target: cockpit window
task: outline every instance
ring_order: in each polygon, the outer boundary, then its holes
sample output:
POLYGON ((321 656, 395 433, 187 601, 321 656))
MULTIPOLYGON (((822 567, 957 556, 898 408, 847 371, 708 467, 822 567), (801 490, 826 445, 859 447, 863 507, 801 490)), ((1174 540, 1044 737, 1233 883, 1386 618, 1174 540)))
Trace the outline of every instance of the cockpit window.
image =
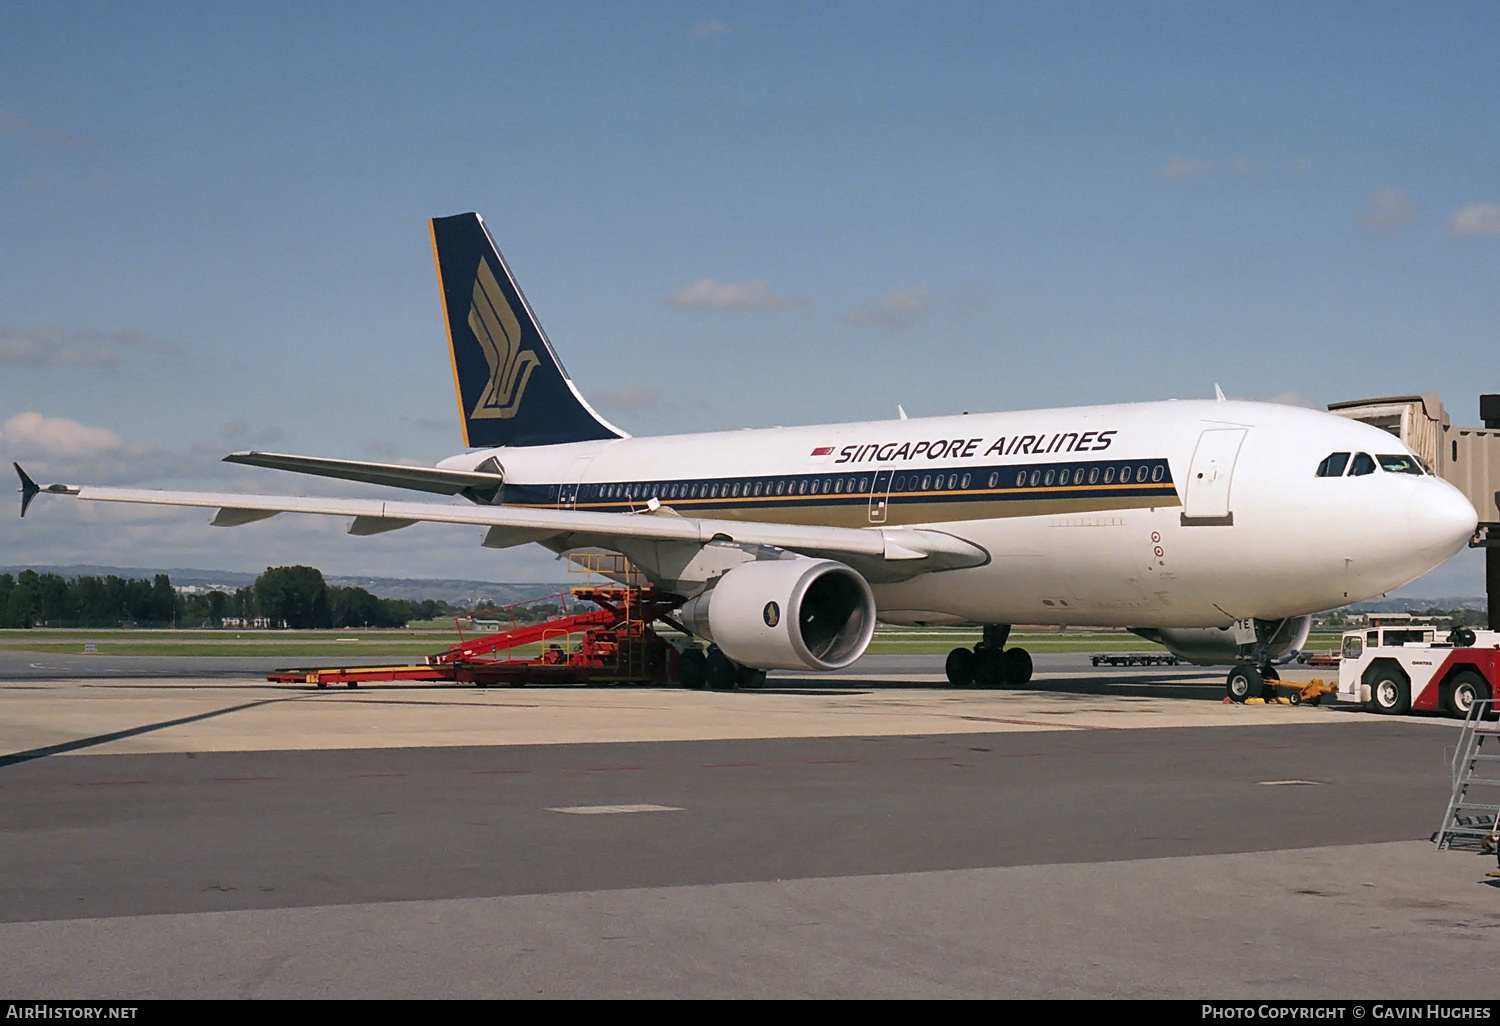
POLYGON ((1348 476, 1362 476, 1374 473, 1376 468, 1374 459, 1368 454, 1362 452, 1355 455, 1348 476))
POLYGON ((1420 476, 1424 473, 1419 462, 1412 456, 1404 454, 1382 455, 1377 456, 1381 468, 1387 472, 1412 474, 1420 476))
POLYGON ((1326 457, 1319 465, 1317 471, 1317 477, 1339 477, 1343 475, 1349 461, 1351 453, 1345 452, 1335 452, 1326 457))

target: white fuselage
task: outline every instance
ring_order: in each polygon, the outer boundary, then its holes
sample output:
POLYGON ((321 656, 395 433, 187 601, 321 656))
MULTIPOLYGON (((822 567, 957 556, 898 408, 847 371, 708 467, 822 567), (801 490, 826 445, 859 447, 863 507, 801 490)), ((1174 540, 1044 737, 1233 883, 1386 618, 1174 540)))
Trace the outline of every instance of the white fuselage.
POLYGON ((472 469, 493 458, 504 472, 502 503, 616 511, 640 510, 652 498, 686 516, 854 526, 916 526, 960 537, 990 553, 988 563, 874 586, 881 619, 898 623, 1009 623, 1151 627, 1222 626, 1238 618, 1276 619, 1328 609, 1384 593, 1434 568, 1463 547, 1475 528, 1475 511, 1456 489, 1435 477, 1379 470, 1362 476, 1318 477, 1319 462, 1333 453, 1410 454, 1395 437, 1365 424, 1298 407, 1237 401, 1173 401, 1107 406, 612 440, 539 447, 478 450, 443 461, 444 468, 472 469))

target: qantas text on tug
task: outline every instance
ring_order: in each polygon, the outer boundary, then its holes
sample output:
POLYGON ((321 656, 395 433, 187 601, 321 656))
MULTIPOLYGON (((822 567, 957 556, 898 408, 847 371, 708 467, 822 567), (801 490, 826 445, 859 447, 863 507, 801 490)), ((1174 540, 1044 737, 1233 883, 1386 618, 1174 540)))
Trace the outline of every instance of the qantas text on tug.
MULTIPOLYGON (((466 498, 466 503, 156 491, 64 485, 44 489, 89 500, 213 507, 215 526, 238 526, 287 511, 352 517, 351 534, 372 535, 422 521, 485 525, 487 548, 539 543, 558 552, 591 547, 622 553, 658 587, 683 598, 674 616, 711 647, 684 655, 683 671, 723 682, 777 668, 829 670, 848 666, 865 651, 877 619, 902 625, 983 624, 983 643, 949 655, 948 674, 955 682, 1022 683, 1032 674, 1029 655, 1005 645, 1010 623, 1129 627, 1199 661, 1268 672, 1270 660, 1305 639, 1309 614, 1384 593, 1432 569, 1463 547, 1476 527, 1476 512, 1458 490, 1425 472, 1415 456, 1388 432, 1306 408, 1237 401, 1174 401, 632 439, 598 415, 574 387, 478 215, 469 213, 430 222, 466 452, 427 468, 256 452, 231 454, 233 462, 466 498)), ((39 490, 21 469, 24 510, 39 490)))

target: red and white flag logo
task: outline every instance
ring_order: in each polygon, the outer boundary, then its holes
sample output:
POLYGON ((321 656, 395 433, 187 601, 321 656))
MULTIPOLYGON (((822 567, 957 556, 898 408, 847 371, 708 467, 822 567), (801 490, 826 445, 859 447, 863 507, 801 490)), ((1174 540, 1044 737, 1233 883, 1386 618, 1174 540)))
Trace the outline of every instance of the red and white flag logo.
POLYGON ((832 446, 820 446, 814 448, 810 454, 814 457, 831 455, 834 450, 832 446))

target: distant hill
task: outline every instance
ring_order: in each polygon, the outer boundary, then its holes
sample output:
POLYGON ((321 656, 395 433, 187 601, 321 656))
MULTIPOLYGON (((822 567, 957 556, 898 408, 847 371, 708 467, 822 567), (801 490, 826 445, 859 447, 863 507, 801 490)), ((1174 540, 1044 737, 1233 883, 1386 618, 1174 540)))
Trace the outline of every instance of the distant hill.
MULTIPOLYGON (((491 582, 455 579, 411 579, 325 575, 327 583, 340 587, 361 587, 381 598, 419 600, 434 599, 472 608, 481 603, 503 605, 545 597, 565 590, 571 585, 585 583, 582 574, 576 582, 491 582)), ((68 577, 115 575, 124 578, 151 578, 160 573, 168 575, 174 587, 202 592, 217 590, 230 592, 252 584, 259 575, 254 573, 188 568, 133 568, 80 564, 66 566, 20 565, 0 566, 0 573, 14 574, 26 569, 68 577)))
POLYGON ((1482 596, 1463 597, 1413 598, 1389 598, 1367 601, 1354 604, 1344 609, 1350 612, 1420 612, 1429 609, 1451 610, 1460 609, 1472 610, 1481 612, 1487 610, 1487 599, 1482 596))

